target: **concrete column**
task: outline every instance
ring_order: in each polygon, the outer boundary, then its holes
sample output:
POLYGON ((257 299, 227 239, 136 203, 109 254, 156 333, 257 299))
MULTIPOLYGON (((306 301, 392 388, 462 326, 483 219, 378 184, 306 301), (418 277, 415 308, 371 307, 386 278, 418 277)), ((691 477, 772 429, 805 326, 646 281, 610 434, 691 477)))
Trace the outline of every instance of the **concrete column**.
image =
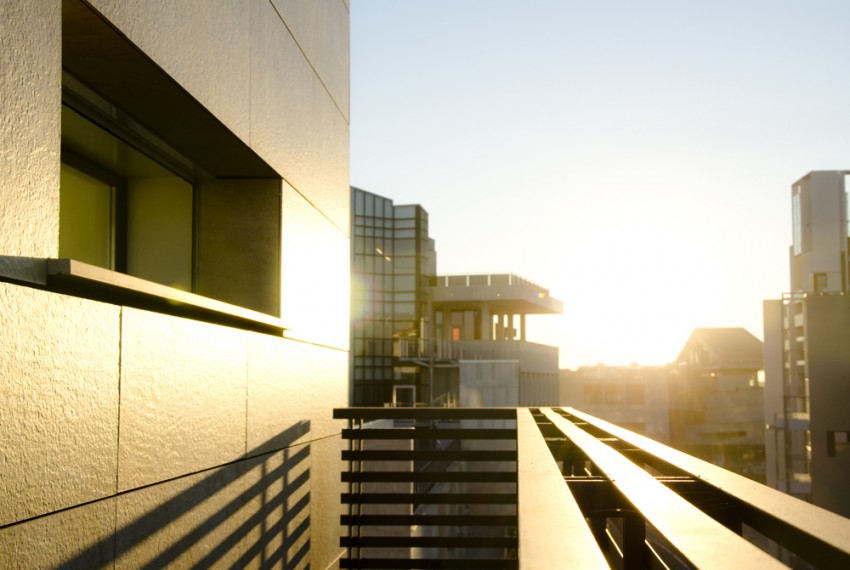
POLYGON ((442 329, 442 339, 444 342, 453 340, 452 339, 451 311, 445 307, 442 311, 443 316, 442 329))
POLYGON ((475 317, 473 311, 464 311, 463 316, 463 323, 462 340, 474 340, 474 319, 475 317))
POLYGON ((520 337, 522 341, 526 341, 526 316, 524 313, 520 315, 520 337))
POLYGON ((492 340, 492 319, 490 315, 489 308, 486 306, 482 306, 480 314, 480 322, 481 338, 484 340, 492 340))
POLYGON ((516 336, 515 331, 515 323, 514 314, 510 314, 508 318, 508 330, 507 335, 509 340, 513 340, 516 336))

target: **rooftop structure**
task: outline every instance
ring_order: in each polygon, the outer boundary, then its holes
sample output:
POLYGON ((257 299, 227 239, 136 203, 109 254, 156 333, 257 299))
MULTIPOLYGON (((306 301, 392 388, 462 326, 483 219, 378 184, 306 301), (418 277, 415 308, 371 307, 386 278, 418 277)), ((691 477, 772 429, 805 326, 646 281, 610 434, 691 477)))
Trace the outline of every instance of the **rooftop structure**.
POLYGON ((761 341, 744 328, 736 327, 695 328, 675 362, 693 367, 698 367, 707 372, 741 369, 748 370, 760 370, 763 366, 763 346, 761 341))

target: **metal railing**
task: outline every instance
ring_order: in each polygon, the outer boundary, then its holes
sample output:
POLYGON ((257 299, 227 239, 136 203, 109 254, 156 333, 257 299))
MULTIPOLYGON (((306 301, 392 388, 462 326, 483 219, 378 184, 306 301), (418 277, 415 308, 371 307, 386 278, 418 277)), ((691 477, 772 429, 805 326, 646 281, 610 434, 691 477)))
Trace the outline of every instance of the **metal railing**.
POLYGON ((334 417, 349 421, 342 437, 350 443, 343 455, 348 467, 342 478, 350 487, 341 499, 349 510, 340 520, 348 531, 340 543, 347 549, 342 568, 545 568, 681 568, 782 567, 776 555, 790 561, 792 555, 818 568, 850 567, 850 520, 819 508, 571 408, 348 408, 334 410, 334 417))
MULTIPOLYGON (((516 352, 500 348, 483 346, 484 342, 439 340, 414 338, 396 338, 397 356, 403 360, 412 360, 431 359, 443 361, 476 360, 499 360, 510 359, 511 354, 516 352)), ((487 341, 490 342, 510 342, 514 343, 525 342, 518 340, 514 341, 487 341)))

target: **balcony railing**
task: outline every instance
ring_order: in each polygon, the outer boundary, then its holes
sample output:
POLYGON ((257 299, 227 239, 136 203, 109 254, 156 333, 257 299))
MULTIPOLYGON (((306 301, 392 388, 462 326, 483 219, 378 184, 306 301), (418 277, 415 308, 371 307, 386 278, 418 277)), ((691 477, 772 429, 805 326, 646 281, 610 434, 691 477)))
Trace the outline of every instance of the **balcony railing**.
MULTIPOLYGON (((516 351, 498 347, 494 344, 488 347, 486 341, 453 341, 415 338, 396 338, 397 356, 403 360, 428 360, 449 361, 472 360, 500 360, 516 358, 516 351)), ((515 344, 525 341, 510 341, 515 344)))
POLYGON ((340 565, 345 568, 680 568, 775 568, 794 557, 820 568, 850 568, 850 520, 801 501, 571 408, 337 408, 333 417, 349 421, 342 435, 350 443, 342 458, 348 463, 342 479, 350 486, 341 498, 348 511, 340 520, 347 530, 341 544, 348 550, 340 565))

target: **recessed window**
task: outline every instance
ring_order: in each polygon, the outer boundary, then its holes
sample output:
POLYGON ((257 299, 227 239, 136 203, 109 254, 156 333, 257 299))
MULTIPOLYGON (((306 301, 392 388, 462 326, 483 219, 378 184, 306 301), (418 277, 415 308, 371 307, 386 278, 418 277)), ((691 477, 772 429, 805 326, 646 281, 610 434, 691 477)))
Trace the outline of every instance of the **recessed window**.
POLYGON ((62 160, 60 182, 60 216, 59 255, 183 290, 192 291, 194 185, 66 105, 62 111, 62 160))
MULTIPOLYGON (((165 71, 84 0, 62 1, 63 134, 59 250, 67 263, 58 264, 70 278, 53 284, 77 295, 203 318, 196 312, 179 309, 171 300, 178 296, 185 305, 212 307, 221 323, 238 314, 239 322, 256 317, 240 310, 247 309, 275 317, 280 316, 282 177, 215 113, 165 71), (151 290, 167 301, 150 306, 151 290), (139 279, 115 277, 109 271, 126 273, 139 279), (193 296, 173 289, 186 289, 193 296)), ((266 330, 266 318, 255 319, 266 330)))
POLYGON ((827 457, 834 457, 838 454, 847 451, 850 447, 850 432, 846 431, 827 431, 827 457))

